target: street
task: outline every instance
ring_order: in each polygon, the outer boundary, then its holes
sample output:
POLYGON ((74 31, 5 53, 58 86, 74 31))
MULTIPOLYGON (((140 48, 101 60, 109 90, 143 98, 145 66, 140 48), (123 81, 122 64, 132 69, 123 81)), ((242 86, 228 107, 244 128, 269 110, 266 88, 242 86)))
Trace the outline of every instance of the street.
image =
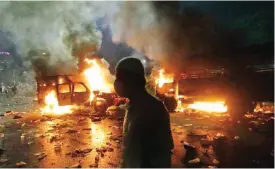
MULTIPOLYGON (((122 149, 122 126, 123 118, 119 117, 93 117, 89 111, 80 110, 69 114, 58 116, 41 115, 40 111, 28 112, 8 112, 1 116, 1 151, 0 166, 5 168, 18 167, 61 168, 65 167, 100 168, 110 168, 119 167, 122 149)), ((265 133, 257 133, 253 132, 248 135, 244 127, 230 126, 229 117, 222 114, 210 115, 212 114, 194 113, 190 114, 186 113, 170 113, 171 125, 175 146, 172 157, 172 167, 232 167, 237 166, 241 167, 250 166, 274 166, 272 153, 274 139, 265 133), (227 146, 223 147, 212 146, 217 140, 220 146, 226 137, 227 142, 227 146), (191 150, 194 145, 196 148, 196 153, 192 155, 191 150), (233 147, 235 146, 243 147, 241 151, 233 147), (183 146, 187 143, 191 144, 191 146, 183 146), (249 152, 245 151, 247 147, 249 152), (248 141, 250 145, 247 145, 248 141)), ((29 104, 30 107, 35 107, 33 104, 29 104)))

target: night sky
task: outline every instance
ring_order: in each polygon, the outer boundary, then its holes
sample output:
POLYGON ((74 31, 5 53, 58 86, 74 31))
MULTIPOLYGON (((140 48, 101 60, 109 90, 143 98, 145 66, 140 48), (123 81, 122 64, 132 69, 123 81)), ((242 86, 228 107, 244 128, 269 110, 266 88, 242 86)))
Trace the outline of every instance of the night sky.
POLYGON ((188 8, 186 7, 191 7, 211 15, 216 19, 218 23, 230 29, 240 29, 244 30, 247 34, 248 40, 247 44, 260 44, 270 42, 274 42, 274 1, 221 1, 203 2, 205 1, 198 2, 194 1, 190 2, 184 0, 181 4, 181 9, 188 8))

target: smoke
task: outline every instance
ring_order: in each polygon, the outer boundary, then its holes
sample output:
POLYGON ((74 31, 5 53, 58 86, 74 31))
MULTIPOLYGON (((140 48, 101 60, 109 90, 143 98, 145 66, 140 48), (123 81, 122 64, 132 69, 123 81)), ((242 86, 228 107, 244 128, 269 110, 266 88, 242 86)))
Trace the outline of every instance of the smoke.
POLYGON ((20 54, 24 57, 25 65, 29 65, 30 63, 35 64, 35 69, 43 69, 40 71, 45 71, 43 68, 54 69, 55 71, 62 70, 69 71, 76 67, 77 59, 72 56, 73 44, 93 43, 98 49, 101 44, 101 36, 100 32, 96 30, 96 25, 94 24, 97 19, 104 16, 112 15, 118 8, 119 3, 101 2, 58 2, 54 1, 48 2, 23 2, 13 1, 11 2, 0 2, 0 23, 1 21, 0 29, 9 32, 8 38, 18 45, 20 54), (40 50, 45 50, 51 54, 47 56, 41 56, 40 50), (77 35, 77 39, 72 36, 70 35, 77 35))
POLYGON ((231 45, 237 44, 235 33, 232 33, 230 38, 232 42, 227 42, 228 38, 224 39, 228 32, 221 30, 212 16, 192 8, 180 8, 179 2, 125 2, 123 8, 117 15, 117 19, 113 19, 112 29, 115 33, 113 39, 116 41, 124 42, 136 49, 137 51, 145 54, 149 58, 157 61, 169 71, 182 71, 186 69, 196 67, 210 66, 219 62, 222 57, 223 56, 227 55, 231 45))
POLYGON ((1 13, 0 20, 1 22, 0 29, 11 33, 10 39, 19 45, 19 51, 24 57, 27 64, 29 59, 32 64, 36 63, 36 69, 40 69, 44 67, 49 67, 52 71, 71 70, 76 67, 77 59, 73 56, 73 44, 77 44, 94 43, 97 48, 100 48, 101 42, 101 35, 93 21, 103 17, 107 18, 112 34, 112 41, 119 43, 125 43, 129 46, 137 50, 138 53, 142 53, 150 59, 160 62, 167 70, 180 71, 195 62, 205 64, 205 57, 209 60, 224 54, 221 49, 225 49, 224 43, 221 39, 221 33, 216 26, 215 20, 210 16, 197 10, 185 8, 182 10, 178 2, 151 2, 147 1, 133 2, 83 2, 75 1, 57 2, 53 1, 47 2, 21 2, 13 1, 11 2, 0 2, 0 9, 1 13), (27 57, 29 50, 45 49, 51 53, 48 57, 36 56, 27 57))

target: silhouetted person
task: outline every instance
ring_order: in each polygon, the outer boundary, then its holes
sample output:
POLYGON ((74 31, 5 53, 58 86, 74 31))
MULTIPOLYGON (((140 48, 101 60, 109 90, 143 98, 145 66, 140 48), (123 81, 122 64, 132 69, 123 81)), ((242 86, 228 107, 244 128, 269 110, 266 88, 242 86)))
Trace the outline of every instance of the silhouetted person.
POLYGON ((122 59, 118 64, 116 68, 116 79, 114 85, 116 91, 118 95, 129 98, 130 101, 125 115, 123 128, 124 140, 124 146, 122 167, 129 168, 151 168, 155 167, 160 168, 166 168, 171 167, 171 151, 174 146, 170 128, 170 118, 168 113, 162 102, 161 102, 147 92, 145 88, 146 81, 144 75, 144 68, 141 62, 135 58, 127 57, 129 58, 122 59))

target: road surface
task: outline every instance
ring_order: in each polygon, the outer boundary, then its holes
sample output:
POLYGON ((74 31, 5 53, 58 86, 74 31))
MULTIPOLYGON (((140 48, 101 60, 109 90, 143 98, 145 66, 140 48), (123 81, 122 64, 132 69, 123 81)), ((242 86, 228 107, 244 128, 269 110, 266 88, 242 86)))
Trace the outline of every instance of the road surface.
MULTIPOLYGON (((20 112, 29 111, 25 113, 10 114, 6 116, 1 116, 0 123, 1 142, 0 143, 1 148, 0 167, 9 168, 19 166, 31 168, 33 167, 46 168, 80 167, 85 168, 93 167, 106 168, 110 168, 119 167, 122 149, 122 118, 112 117, 105 117, 101 119, 97 119, 91 118, 91 112, 84 111, 80 111, 65 115, 55 116, 41 115, 40 111, 34 111, 35 106, 31 104, 24 107, 14 106, 13 109, 20 112), (15 115, 19 119, 14 119, 15 115)), ((240 127, 236 126, 232 127, 228 116, 198 113, 194 114, 178 113, 170 113, 171 123, 175 147, 173 151, 172 162, 172 167, 206 167, 210 166, 227 167, 241 167, 260 166, 267 167, 274 166, 272 152, 274 143, 273 134, 269 135, 265 133, 246 132, 247 126, 240 127), (227 138, 228 141, 225 147, 210 146, 202 144, 202 140, 211 140, 214 138, 227 138), (191 157, 189 150, 184 148, 184 142, 190 143, 196 147, 196 156, 191 157), (238 146, 244 149, 237 151, 231 151, 238 146), (192 158, 199 158, 199 162, 191 162, 192 158)), ((2 106, 2 111, 6 111, 9 107, 2 106)), ((222 139, 218 139, 220 145, 222 139)))

